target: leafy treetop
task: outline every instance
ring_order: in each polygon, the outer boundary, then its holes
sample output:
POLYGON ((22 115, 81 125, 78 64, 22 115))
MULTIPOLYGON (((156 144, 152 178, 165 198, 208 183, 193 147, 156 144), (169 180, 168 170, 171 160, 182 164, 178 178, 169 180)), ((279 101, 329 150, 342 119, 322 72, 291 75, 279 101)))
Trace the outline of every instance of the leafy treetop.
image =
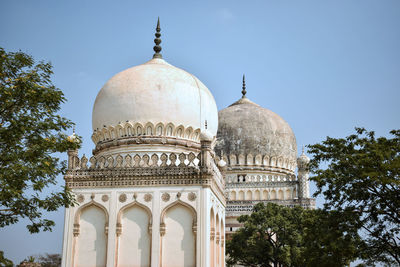
POLYGON ((61 90, 55 87, 51 82, 52 68, 51 64, 42 62, 36 64, 32 57, 22 52, 7 52, 0 47, 0 228, 17 222, 22 218, 30 219, 30 223, 27 227, 32 234, 43 230, 49 230, 55 225, 53 221, 42 218, 42 211, 54 211, 60 207, 73 204, 72 194, 65 188, 57 192, 47 193, 43 191, 50 186, 56 184, 56 177, 65 170, 66 164, 55 157, 54 152, 65 152, 70 149, 75 149, 79 147, 79 142, 71 142, 67 140, 67 136, 63 133, 73 126, 73 122, 57 114, 61 105, 66 100, 61 90))
POLYGON ((310 179, 316 182, 317 188, 315 196, 322 193, 326 200, 325 209, 342 211, 351 214, 357 221, 356 227, 364 238, 363 258, 369 263, 381 262, 400 265, 400 130, 391 130, 392 138, 380 137, 376 139, 374 131, 369 132, 363 128, 356 128, 356 133, 344 138, 334 138, 328 137, 322 143, 308 146, 312 159, 310 163, 310 169, 313 175, 310 179))

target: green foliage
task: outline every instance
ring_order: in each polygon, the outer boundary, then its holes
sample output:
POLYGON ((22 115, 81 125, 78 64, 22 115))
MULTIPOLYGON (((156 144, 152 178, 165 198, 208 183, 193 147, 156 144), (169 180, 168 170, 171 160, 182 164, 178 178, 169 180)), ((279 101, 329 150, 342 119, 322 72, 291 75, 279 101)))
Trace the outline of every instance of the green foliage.
POLYGON ((262 202, 254 206, 252 214, 240 216, 237 220, 245 225, 234 233, 226 245, 228 257, 227 261, 228 265, 240 264, 246 266, 257 266, 261 267, 278 266, 333 266, 346 266, 349 262, 357 257, 358 238, 356 233, 349 231, 347 221, 343 221, 343 214, 318 210, 306 210, 298 206, 291 208, 269 203, 265 206, 262 202))
POLYGON ((57 267, 61 266, 61 255, 59 254, 51 254, 45 253, 47 254, 38 256, 38 261, 41 265, 41 267, 57 267))
POLYGON ((56 114, 65 100, 62 92, 53 85, 50 79, 52 72, 52 64, 41 62, 36 64, 32 57, 21 52, 9 53, 0 48, 0 228, 18 222, 20 218, 28 218, 31 223, 27 226, 29 231, 33 233, 43 230, 49 230, 55 225, 53 221, 42 218, 42 211, 54 211, 60 207, 73 204, 71 193, 65 188, 59 192, 55 192, 44 195, 43 190, 56 183, 56 177, 65 170, 66 164, 53 155, 57 152, 65 152, 69 149, 76 149, 80 144, 67 141, 67 137, 63 132, 72 127, 73 123, 69 120, 56 114))
POLYGON ((378 262, 400 265, 400 130, 394 130, 390 132, 393 138, 380 137, 376 139, 374 132, 369 132, 362 128, 356 128, 356 133, 344 138, 328 138, 321 143, 309 146, 309 153, 313 156, 310 165, 310 169, 314 175, 310 179, 316 182, 318 190, 314 195, 323 194, 326 200, 325 209, 342 211, 353 215, 352 219, 358 222, 353 224, 355 230, 359 230, 361 236, 365 237, 361 257, 367 260, 366 263, 371 264, 378 262))
POLYGON ((333 211, 328 211, 317 209, 315 210, 308 210, 304 211, 302 224, 303 236, 303 247, 300 266, 322 266, 320 267, 348 266, 351 261, 356 259, 359 255, 359 248, 361 244, 361 240, 353 226, 357 223, 352 213, 333 211))
POLYGON ((12 261, 6 258, 5 259, 4 252, 2 251, 0 251, 0 267, 13 267, 14 265, 12 261))

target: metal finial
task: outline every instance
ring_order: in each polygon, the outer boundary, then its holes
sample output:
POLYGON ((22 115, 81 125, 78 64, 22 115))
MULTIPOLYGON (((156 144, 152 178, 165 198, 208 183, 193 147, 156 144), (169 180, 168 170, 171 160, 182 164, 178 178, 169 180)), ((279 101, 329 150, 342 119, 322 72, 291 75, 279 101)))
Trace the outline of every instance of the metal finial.
POLYGON ((242 98, 243 98, 247 97, 245 96, 247 92, 246 89, 245 79, 245 75, 243 73, 243 78, 242 93, 242 98))
POLYGON ((75 134, 75 124, 73 127, 73 134, 75 134))
POLYGON ((156 32, 155 34, 156 38, 154 39, 154 43, 156 44, 153 48, 153 50, 155 51, 155 55, 154 53, 153 58, 162 58, 162 55, 160 53, 162 49, 160 45, 161 41, 160 36, 161 38, 160 29, 160 21, 158 16, 157 26, 156 28, 156 32))
POLYGON ((205 128, 207 131, 207 120, 205 120, 205 128))
POLYGON ((304 154, 304 144, 302 147, 302 154, 304 154))

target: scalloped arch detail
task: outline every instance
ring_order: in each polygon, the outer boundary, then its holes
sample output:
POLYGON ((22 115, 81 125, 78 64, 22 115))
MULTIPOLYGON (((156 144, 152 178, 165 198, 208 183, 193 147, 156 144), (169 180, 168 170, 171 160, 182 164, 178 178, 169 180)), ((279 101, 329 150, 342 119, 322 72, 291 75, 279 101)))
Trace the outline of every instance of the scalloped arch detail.
POLYGON ((121 123, 115 126, 109 126, 99 130, 95 130, 91 137, 93 142, 97 145, 98 143, 121 139, 130 137, 145 136, 163 136, 174 137, 180 139, 184 139, 199 142, 199 138, 201 130, 199 129, 195 129, 191 126, 185 127, 182 125, 177 126, 172 123, 164 123, 160 122, 154 124, 150 122, 145 123, 144 125, 138 122, 134 123, 128 122, 124 122, 126 123, 121 123))

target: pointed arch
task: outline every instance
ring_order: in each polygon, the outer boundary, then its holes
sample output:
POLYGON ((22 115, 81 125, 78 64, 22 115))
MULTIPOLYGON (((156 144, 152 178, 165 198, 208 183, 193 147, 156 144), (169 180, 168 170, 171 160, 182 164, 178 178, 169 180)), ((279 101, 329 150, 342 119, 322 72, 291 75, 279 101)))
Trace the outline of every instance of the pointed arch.
POLYGON ((117 215, 116 231, 117 239, 116 249, 117 253, 116 258, 116 267, 119 263, 123 266, 136 265, 141 266, 145 265, 150 267, 151 263, 152 216, 151 210, 146 206, 136 201, 135 201, 122 207, 119 211, 117 215))
POLYGON ((145 210, 149 217, 149 231, 151 231, 152 223, 152 213, 150 209, 147 206, 140 203, 136 201, 133 202, 126 205, 121 208, 120 209, 117 215, 117 225, 120 224, 121 224, 121 217, 123 212, 128 209, 132 207, 137 206, 145 210))
POLYGON ((278 192, 278 198, 279 200, 283 200, 284 198, 284 193, 282 189, 281 188, 278 192))
POLYGON ((214 253, 215 257, 215 265, 216 267, 220 267, 220 241, 221 237, 220 226, 220 217, 218 213, 216 213, 216 225, 215 230, 216 234, 215 243, 214 253))
POLYGON ((165 207, 161 213, 160 220, 161 264, 159 265, 163 267, 178 266, 195 266, 196 262, 197 226, 197 212, 191 205, 178 199, 178 200, 165 207), (176 255, 176 257, 171 257, 171 255, 176 255))
POLYGON ((143 134, 148 136, 152 136, 155 135, 155 130, 154 126, 151 122, 147 122, 145 125, 143 134))
POLYGON ((266 166, 270 166, 270 159, 266 154, 263 159, 263 165, 266 166))
POLYGON ((239 165, 245 165, 245 156, 242 154, 240 154, 238 158, 239 165))
POLYGON ((209 239, 210 244, 209 248, 210 250, 210 254, 209 252, 210 258, 210 267, 214 267, 215 265, 215 252, 214 254, 215 246, 215 232, 216 234, 215 225, 215 214, 214 209, 215 208, 211 207, 210 212, 210 241, 209 239))
POLYGON ((277 195, 275 190, 272 190, 270 195, 270 199, 273 200, 277 199, 277 195))
POLYGON ((238 194, 238 200, 244 200, 244 191, 240 190, 238 194))
POLYGON ((292 197, 292 193, 290 189, 288 189, 290 188, 286 189, 285 194, 285 199, 291 199, 292 197))
POLYGON ((234 201, 235 199, 236 201, 236 191, 232 190, 230 193, 230 200, 234 201))
POLYGON ((175 128, 174 124, 170 123, 169 122, 166 126, 166 136, 174 136, 175 128))
POLYGON ((125 135, 125 130, 121 124, 119 124, 114 128, 116 129, 117 137, 118 138, 123 138, 125 135))
POLYGON ((174 135, 178 138, 184 138, 184 130, 185 130, 183 125, 179 125, 175 130, 175 134, 174 135))
POLYGON ((188 127, 185 131, 185 135, 184 138, 186 139, 190 139, 192 135, 193 131, 193 128, 192 127, 188 127))
POLYGON ((113 126, 109 126, 108 129, 109 135, 111 140, 112 140, 116 139, 117 135, 116 134, 115 128, 113 126))
POLYGON ((248 154, 247 157, 246 165, 253 165, 254 163, 254 156, 253 158, 252 154, 248 154))
POLYGON ((99 208, 105 213, 106 217, 106 223, 108 228, 109 215, 107 210, 104 206, 97 202, 93 200, 91 200, 91 201, 79 207, 75 214, 74 220, 74 224, 79 224, 80 217, 84 209, 93 205, 99 208))
POLYGON ((93 200, 78 208, 74 216, 74 226, 73 233, 74 237, 73 242, 73 258, 72 260, 73 266, 77 265, 78 267, 81 262, 92 264, 106 265, 107 255, 107 237, 108 233, 109 217, 107 209, 93 200), (81 228, 83 229, 81 234, 81 228))
POLYGON ((245 198, 246 196, 246 200, 252 200, 252 191, 251 190, 247 190, 246 194, 245 198))
POLYGON ((144 135, 145 133, 145 132, 144 128, 142 124, 137 122, 137 123, 134 124, 134 128, 136 132, 136 135, 139 136, 144 135))
POLYGON ((164 132, 165 128, 164 125, 162 123, 158 123, 155 127, 155 135, 160 136, 166 135, 165 134, 165 130, 164 132))
POLYGON ((230 155, 229 156, 229 162, 231 166, 233 166, 237 164, 237 160, 236 155, 232 154, 230 155))
POLYGON ((126 136, 135 136, 136 134, 134 127, 130 122, 126 122, 124 125, 125 132, 126 136))
POLYGON ((192 135, 191 139, 197 141, 198 141, 200 134, 200 129, 196 129, 192 134, 192 135))
POLYGON ((269 200, 269 195, 267 190, 263 190, 263 194, 262 199, 265 200, 269 200))

